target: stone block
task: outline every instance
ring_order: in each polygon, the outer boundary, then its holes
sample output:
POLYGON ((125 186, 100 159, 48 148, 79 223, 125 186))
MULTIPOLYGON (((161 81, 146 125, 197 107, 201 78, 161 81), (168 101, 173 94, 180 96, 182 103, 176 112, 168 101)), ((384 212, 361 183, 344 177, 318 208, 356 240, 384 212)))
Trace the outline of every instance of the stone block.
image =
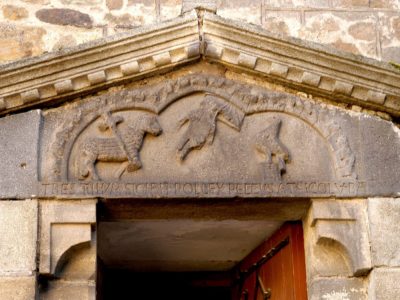
POLYGON ((400 291, 400 287, 399 283, 400 279, 400 269, 384 268, 376 268, 371 271, 370 277, 370 281, 368 291, 369 300, 392 300, 399 299, 400 291))
POLYGON ((365 8, 369 7, 369 0, 333 0, 332 2, 332 6, 338 8, 360 8, 365 7, 365 8))
POLYGON ((399 63, 400 61, 400 16, 398 13, 388 12, 380 12, 379 15, 379 24, 381 36, 382 59, 386 61, 391 61, 399 63))
POLYGON ((304 241, 306 258, 307 282, 311 283, 315 279, 321 277, 344 276, 356 276, 365 274, 371 269, 371 263, 368 233, 366 219, 366 204, 365 200, 316 200, 313 201, 307 217, 304 222, 304 241))
POLYGON ((162 20, 172 19, 177 17, 181 14, 182 8, 182 0, 160 0, 160 12, 162 20))
POLYGON ((375 198, 371 199, 368 199, 368 213, 369 219, 370 237, 373 266, 381 266, 400 267, 400 242, 399 238, 400 226, 399 219, 400 221, 400 198, 375 198))
POLYGON ((27 26, 23 26, 17 25, 11 22, 0 22, 0 62, 5 62, 36 55, 43 53, 44 44, 42 39, 47 30, 39 27, 27 26), (31 43, 34 39, 35 43, 31 43))
POLYGON ((25 201, 0 201, 0 276, 12 274, 17 275, 31 275, 36 268, 37 223, 38 213, 38 205, 36 200, 27 200, 25 201))
POLYGON ((106 5, 109 10, 118 10, 122 8, 123 6, 123 0, 106 0, 106 5))
POLYGON ((28 11, 23 7, 21 7, 13 5, 6 5, 2 7, 2 9, 4 18, 11 20, 18 20, 23 19, 28 17, 28 11))
POLYGON ((276 34, 287 36, 298 36, 298 32, 301 27, 301 13, 297 11, 266 11, 264 14, 263 27, 267 30, 276 34))
POLYGON ((70 255, 79 247, 90 246, 92 239, 91 225, 96 222, 96 200, 84 200, 80 201, 76 200, 74 201, 44 201, 40 203, 40 264, 39 269, 41 274, 54 274, 60 271, 61 267, 64 262, 61 260, 68 260, 70 255))
POLYGON ((23 197, 27 198, 36 193, 36 185, 38 178, 38 157, 39 131, 41 120, 41 114, 39 110, 35 110, 28 112, 5 117, 0 119, 0 176, 0 198, 10 198, 23 197))
POLYGON ((55 299, 60 300, 69 300, 73 299, 86 300, 95 300, 95 282, 69 282, 59 281, 55 281, 49 281, 46 287, 40 290, 40 300, 53 300, 55 299))
POLYGON ((396 196, 400 191, 400 158, 399 154, 400 150, 400 131, 390 122, 375 117, 363 115, 360 119, 359 123, 361 147, 360 150, 363 154, 361 163, 364 169, 363 179, 370 182, 368 190, 368 195, 377 195, 396 196))
POLYGON ((400 9, 400 2, 397 0, 370 0, 370 7, 373 8, 378 8, 395 9, 400 9))
POLYGON ((366 300, 368 296, 367 295, 367 289, 365 281, 361 278, 350 278, 330 277, 328 278, 319 278, 314 280, 309 284, 308 291, 310 300, 318 300, 322 299, 327 300, 337 300, 341 299, 346 300, 366 300))
POLYGON ((182 7, 182 13, 185 13, 190 11, 196 8, 200 8, 205 9, 209 11, 216 12, 218 5, 217 0, 183 0, 182 7))
POLYGON ((256 24, 261 24, 262 15, 261 12, 261 1, 259 0, 254 1, 254 0, 225 0, 221 1, 218 7, 217 14, 223 17, 237 20, 241 20, 245 22, 256 24))
POLYGON ((0 277, 0 298, 6 300, 31 300, 36 299, 36 276, 31 276, 29 277, 0 277))
POLYGON ((47 23, 58 25, 69 25, 78 27, 91 28, 93 24, 93 22, 89 15, 76 10, 60 8, 53 8, 51 9, 41 9, 36 12, 36 17, 41 21, 47 23))
POLYGON ((306 0, 265 0, 264 3, 265 7, 268 8, 285 8, 300 7, 304 7, 306 2, 306 0))

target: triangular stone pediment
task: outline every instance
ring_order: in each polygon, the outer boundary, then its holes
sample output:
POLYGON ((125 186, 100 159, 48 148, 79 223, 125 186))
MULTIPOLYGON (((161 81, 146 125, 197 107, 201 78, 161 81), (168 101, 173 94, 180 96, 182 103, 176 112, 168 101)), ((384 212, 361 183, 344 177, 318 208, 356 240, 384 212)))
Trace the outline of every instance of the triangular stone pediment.
POLYGON ((200 12, 199 17, 194 10, 179 18, 156 25, 150 26, 67 50, 9 64, 0 67, 0 115, 42 105, 49 105, 95 92, 124 82, 139 80, 145 77, 165 72, 174 68, 196 62, 202 59, 261 77, 265 80, 278 83, 320 97, 347 104, 354 104, 364 108, 378 110, 398 117, 400 113, 400 72, 393 65, 333 50, 324 46, 274 35, 257 26, 248 25, 224 19, 208 12, 200 12))

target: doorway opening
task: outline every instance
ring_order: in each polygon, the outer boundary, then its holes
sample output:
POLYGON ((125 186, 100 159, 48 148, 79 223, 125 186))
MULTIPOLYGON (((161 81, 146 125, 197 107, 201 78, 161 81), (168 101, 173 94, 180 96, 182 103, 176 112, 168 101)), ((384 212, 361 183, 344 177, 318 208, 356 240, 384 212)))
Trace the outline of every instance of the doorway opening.
POLYGON ((307 209, 309 202, 305 199, 288 200, 232 199, 162 199, 146 200, 104 200, 99 203, 98 214, 98 249, 97 300, 122 299, 190 299, 249 300, 257 299, 306 300, 304 252, 302 227, 300 221, 307 209))

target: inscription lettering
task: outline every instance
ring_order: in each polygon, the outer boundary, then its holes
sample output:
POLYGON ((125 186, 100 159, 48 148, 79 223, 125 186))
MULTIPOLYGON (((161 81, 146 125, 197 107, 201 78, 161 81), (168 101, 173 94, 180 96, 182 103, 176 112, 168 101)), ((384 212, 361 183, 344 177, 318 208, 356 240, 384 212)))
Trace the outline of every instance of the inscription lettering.
POLYGON ((124 197, 128 198, 143 197, 216 197, 271 197, 275 196, 292 197, 328 197, 332 196, 343 197, 347 197, 357 195, 362 195, 367 193, 367 187, 365 182, 299 182, 277 183, 219 183, 215 182, 209 183, 133 183, 111 182, 72 182, 68 183, 59 182, 55 183, 41 183, 39 189, 40 196, 46 197, 61 196, 92 197, 124 197))

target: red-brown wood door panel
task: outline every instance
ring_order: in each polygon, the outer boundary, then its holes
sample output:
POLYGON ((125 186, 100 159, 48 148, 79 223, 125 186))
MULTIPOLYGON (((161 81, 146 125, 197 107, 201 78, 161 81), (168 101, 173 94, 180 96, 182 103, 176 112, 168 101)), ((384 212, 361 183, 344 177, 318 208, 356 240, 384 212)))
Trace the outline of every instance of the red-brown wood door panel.
POLYGON ((240 263, 238 268, 239 280, 233 292, 233 299, 248 300, 263 300, 267 299, 276 300, 307 300, 303 234, 302 227, 300 222, 290 222, 285 224, 271 237, 254 250, 240 263))

